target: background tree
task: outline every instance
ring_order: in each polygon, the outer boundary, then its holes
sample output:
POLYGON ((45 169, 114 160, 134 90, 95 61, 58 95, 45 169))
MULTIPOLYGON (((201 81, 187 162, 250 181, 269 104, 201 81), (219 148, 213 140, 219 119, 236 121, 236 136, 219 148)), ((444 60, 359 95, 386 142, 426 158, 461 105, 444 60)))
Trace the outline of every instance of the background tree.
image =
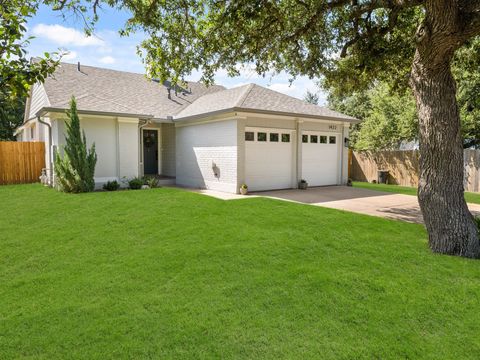
POLYGON ((311 104, 318 105, 319 101, 319 95, 308 90, 307 90, 303 98, 304 101, 311 104))
POLYGON ((15 139, 14 133, 16 128, 22 124, 23 120, 25 103, 24 98, 19 97, 12 99, 6 99, 1 103, 0 110, 0 141, 14 141, 15 139))
POLYGON ((26 32, 26 21, 38 11, 38 1, 0 0, 0 140, 13 140, 13 130, 23 122, 23 111, 25 99, 32 84, 43 81, 48 75, 52 73, 59 62, 59 59, 53 60, 50 54, 46 53, 43 58, 38 58, 34 63, 28 59, 26 50, 31 39, 25 36, 26 32))
POLYGON ((53 73, 54 69, 59 63, 59 59, 53 60, 52 57, 53 54, 45 53, 43 58, 38 58, 35 62, 31 62, 27 55, 26 49, 28 46, 32 37, 26 37, 26 23, 29 18, 36 14, 40 1, 0 0, 0 100, 11 99, 18 97, 26 97, 30 86, 38 81, 42 82, 49 74, 53 73))
MULTIPOLYGON (((238 63, 254 64, 258 73, 263 74, 270 71, 286 71, 293 76, 304 75, 314 78, 323 75, 329 85, 353 89, 367 88, 375 81, 388 80, 394 87, 409 84, 414 94, 419 121, 420 166, 419 201, 429 236, 430 248, 437 252, 480 258, 480 244, 476 226, 465 202, 463 191, 463 147, 455 82, 450 68, 455 52, 480 34, 480 0, 278 0, 238 0, 234 1, 200 0, 141 1, 137 0, 104 0, 108 5, 130 10, 132 14, 121 33, 126 35, 139 29, 149 35, 141 44, 139 53, 143 56, 149 76, 178 82, 195 70, 201 70, 205 82, 212 82, 216 71, 223 68, 231 75, 238 75, 238 63)), ((77 0, 54 0, 60 8, 67 3, 79 11, 89 8, 77 0)), ((86 0, 95 15, 102 0, 86 0)))
POLYGON ((389 85, 384 82, 378 82, 370 89, 364 90, 340 97, 333 94, 328 95, 328 103, 330 108, 363 120, 360 124, 355 125, 349 135, 351 147, 356 150, 397 150, 401 143, 416 140, 418 132, 418 121, 414 99, 410 91, 392 91, 389 85))
POLYGON ((80 121, 78 116, 75 98, 73 96, 70 103, 70 109, 67 113, 69 120, 65 122, 67 131, 66 136, 66 144, 63 150, 63 158, 57 151, 55 155, 55 167, 56 181, 61 190, 74 193, 89 192, 94 190, 95 185, 94 178, 95 167, 97 160, 94 143, 88 150, 84 131, 80 131, 80 121))
MULTIPOLYGON (((403 87, 392 87, 384 81, 374 83, 371 88, 350 93, 340 93, 333 88, 329 87, 328 104, 330 108, 363 120, 361 124, 354 126, 349 135, 351 146, 357 150, 388 150, 397 149, 402 142, 418 141, 418 118, 412 93, 403 87)), ((457 99, 460 110, 464 148, 479 147, 480 141, 480 39, 476 38, 457 52, 452 65, 452 71, 458 86, 457 99)))

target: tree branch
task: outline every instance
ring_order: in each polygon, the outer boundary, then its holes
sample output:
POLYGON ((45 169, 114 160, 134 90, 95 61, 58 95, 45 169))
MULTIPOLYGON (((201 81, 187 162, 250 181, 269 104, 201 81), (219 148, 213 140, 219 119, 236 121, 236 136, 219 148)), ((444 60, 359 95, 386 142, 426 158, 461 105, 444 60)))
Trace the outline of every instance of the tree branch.
POLYGON ((461 37, 462 41, 466 41, 475 36, 480 35, 480 10, 465 15, 467 19, 467 21, 465 21, 465 25, 462 32, 461 33, 461 37))

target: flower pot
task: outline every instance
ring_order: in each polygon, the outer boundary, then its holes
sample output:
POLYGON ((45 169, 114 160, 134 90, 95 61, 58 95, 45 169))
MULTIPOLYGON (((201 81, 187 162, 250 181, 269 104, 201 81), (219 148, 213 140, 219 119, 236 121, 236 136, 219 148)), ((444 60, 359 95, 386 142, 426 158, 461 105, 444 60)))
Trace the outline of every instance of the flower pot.
POLYGON ((240 194, 243 195, 247 195, 248 191, 248 188, 245 188, 241 187, 240 190, 240 194))
POLYGON ((306 190, 308 187, 308 183, 306 182, 299 182, 298 186, 300 190, 301 189, 302 190, 306 190))

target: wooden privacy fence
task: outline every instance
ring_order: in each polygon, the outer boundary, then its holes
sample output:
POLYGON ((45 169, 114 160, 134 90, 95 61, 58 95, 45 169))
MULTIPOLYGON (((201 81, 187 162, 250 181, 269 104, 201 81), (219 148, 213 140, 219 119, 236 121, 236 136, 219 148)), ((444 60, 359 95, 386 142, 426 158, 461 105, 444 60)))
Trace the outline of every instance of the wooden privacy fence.
MULTIPOLYGON (((371 182, 377 179, 377 174, 378 170, 389 170, 389 175, 387 181, 391 184, 418 187, 418 177, 419 155, 418 150, 410 150, 408 151, 391 151, 369 152, 352 152, 351 161, 349 161, 349 176, 355 181, 366 181, 371 182)), ((464 153, 465 190, 472 192, 480 192, 480 150, 476 150, 466 149, 464 153)))
POLYGON ((38 182, 43 168, 45 168, 45 146, 44 142, 0 142, 0 185, 11 184, 29 183, 38 182))

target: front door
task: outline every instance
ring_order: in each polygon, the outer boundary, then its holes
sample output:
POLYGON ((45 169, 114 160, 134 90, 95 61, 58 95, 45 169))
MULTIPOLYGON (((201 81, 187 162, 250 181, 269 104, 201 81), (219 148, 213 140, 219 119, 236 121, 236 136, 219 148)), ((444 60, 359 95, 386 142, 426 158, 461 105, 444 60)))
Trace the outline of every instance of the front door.
POLYGON ((144 165, 144 175, 158 175, 158 130, 143 130, 143 143, 144 165))

